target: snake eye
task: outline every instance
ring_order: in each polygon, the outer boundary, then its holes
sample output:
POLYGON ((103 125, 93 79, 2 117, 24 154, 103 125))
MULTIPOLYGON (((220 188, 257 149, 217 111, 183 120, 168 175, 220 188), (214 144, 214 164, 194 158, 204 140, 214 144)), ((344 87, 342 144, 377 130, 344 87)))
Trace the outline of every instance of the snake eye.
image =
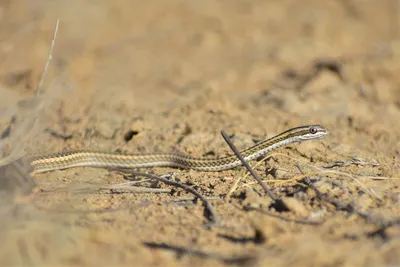
POLYGON ((318 131, 319 130, 315 127, 311 127, 310 129, 310 133, 312 134, 316 134, 318 131))

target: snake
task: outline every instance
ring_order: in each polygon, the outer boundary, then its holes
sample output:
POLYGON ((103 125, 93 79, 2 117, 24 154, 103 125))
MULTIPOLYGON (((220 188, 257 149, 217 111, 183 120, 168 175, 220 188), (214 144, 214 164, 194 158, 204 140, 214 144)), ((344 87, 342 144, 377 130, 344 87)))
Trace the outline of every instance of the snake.
MULTIPOLYGON (((28 162, 32 168, 33 174, 65 169, 76 167, 126 168, 139 168, 162 167, 167 167, 196 170, 197 171, 222 171, 231 169, 242 165, 242 163, 235 154, 222 157, 194 157, 190 155, 181 153, 158 153, 136 154, 127 154, 116 152, 109 152, 93 151, 89 149, 78 149, 74 150, 45 154, 33 154, 27 156, 28 162)), ((329 130, 321 125, 315 124, 296 127, 285 131, 271 138, 261 141, 250 147, 239 152, 247 162, 264 156, 276 149, 282 147, 295 143, 324 137, 329 134, 329 130)))

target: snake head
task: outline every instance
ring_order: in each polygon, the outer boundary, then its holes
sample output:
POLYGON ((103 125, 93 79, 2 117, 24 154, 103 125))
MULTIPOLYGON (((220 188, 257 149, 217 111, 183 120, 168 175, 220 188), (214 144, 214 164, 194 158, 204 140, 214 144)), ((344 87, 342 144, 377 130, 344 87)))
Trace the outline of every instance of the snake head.
POLYGON ((319 138, 322 138, 326 136, 330 133, 329 130, 321 125, 315 124, 317 125, 311 125, 299 127, 301 130, 299 128, 299 133, 301 133, 297 136, 299 137, 301 141, 319 138))

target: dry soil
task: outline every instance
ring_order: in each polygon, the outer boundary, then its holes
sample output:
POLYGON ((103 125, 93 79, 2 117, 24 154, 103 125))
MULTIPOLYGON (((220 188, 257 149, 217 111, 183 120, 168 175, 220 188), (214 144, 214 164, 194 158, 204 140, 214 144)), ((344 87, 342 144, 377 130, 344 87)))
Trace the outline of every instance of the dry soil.
POLYGON ((87 1, 1 0, 0 5, 0 149, 4 157, 0 171, 2 200, 0 210, 0 266, 225 266, 231 264, 246 266, 400 266, 400 74, 400 33, 399 0, 354 0, 212 1, 175 0, 157 1, 87 1), (240 150, 292 127, 315 123, 323 125, 332 131, 328 137, 283 148, 256 167, 256 172, 290 210, 284 211, 275 205, 243 168, 220 172, 202 172, 165 168, 143 170, 159 175, 172 174, 171 179, 189 186, 208 198, 217 215, 218 223, 212 227, 201 201, 179 188, 138 177, 130 185, 121 172, 83 167, 28 176, 15 172, 25 170, 11 161, 27 154, 85 148, 133 153, 140 152, 182 152, 197 156, 221 156, 232 153, 219 133, 225 129, 240 150), (38 89, 58 18, 60 22, 50 64, 42 86, 38 89), (229 192, 240 177, 244 177, 229 198, 229 192))

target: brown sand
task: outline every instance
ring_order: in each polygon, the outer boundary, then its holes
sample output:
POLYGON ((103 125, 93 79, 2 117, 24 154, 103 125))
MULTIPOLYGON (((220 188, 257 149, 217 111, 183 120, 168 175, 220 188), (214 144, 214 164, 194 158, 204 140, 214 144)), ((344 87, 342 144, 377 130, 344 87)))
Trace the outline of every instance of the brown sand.
POLYGON ((2 204, 0 222, 0 266, 34 265, 39 266, 223 266, 232 263, 255 266, 400 266, 400 222, 389 224, 400 217, 400 179, 399 157, 400 153, 400 55, 398 1, 353 0, 349 1, 209 1, 82 1, 2 0, 0 6, 0 79, 1 129, 5 129, 13 113, 16 117, 8 138, 15 138, 3 151, 22 145, 27 153, 56 151, 84 147, 111 151, 142 152, 179 151, 198 156, 228 154, 230 150, 219 133, 221 129, 235 136, 233 140, 240 149, 253 144, 253 138, 269 137, 291 127, 318 122, 329 128, 332 134, 324 139, 291 146, 277 151, 292 158, 276 155, 256 170, 265 179, 286 179, 316 170, 297 161, 305 162, 315 167, 333 166, 330 170, 343 172, 334 174, 319 173, 310 177, 314 184, 325 196, 349 205, 341 209, 317 197, 315 192, 303 183, 284 183, 272 190, 292 208, 289 212, 274 212, 269 199, 250 177, 244 178, 230 200, 223 199, 237 179, 244 174, 243 169, 212 173, 157 168, 150 171, 159 174, 174 173, 175 180, 189 185, 210 200, 218 215, 219 226, 210 228, 204 227, 207 221, 201 201, 193 202, 190 194, 170 186, 148 181, 134 184, 142 188, 161 189, 169 193, 140 193, 100 187, 126 182, 122 174, 101 169, 78 168, 35 175, 36 187, 31 195, 16 194, 2 204), (40 105, 20 101, 33 98, 45 63, 57 17, 60 27, 49 71, 44 84, 40 105), (316 225, 285 221, 259 211, 247 211, 248 207, 258 208, 276 215, 321 223, 316 225), (28 130, 33 118, 40 118, 40 124, 32 134, 28 130), (349 211, 348 206, 367 214, 369 220, 349 211), (124 137, 131 131, 133 138, 127 142, 124 137), (381 181, 370 176, 387 177, 381 181), (358 175, 356 180, 347 174, 358 175))

